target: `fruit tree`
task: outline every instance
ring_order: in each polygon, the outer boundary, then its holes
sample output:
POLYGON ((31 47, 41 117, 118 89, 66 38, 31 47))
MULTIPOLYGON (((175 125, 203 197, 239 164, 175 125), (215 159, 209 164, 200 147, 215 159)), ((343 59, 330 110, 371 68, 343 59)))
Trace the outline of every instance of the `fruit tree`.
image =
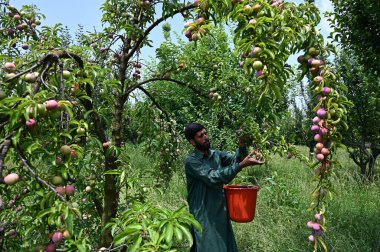
MULTIPOLYGON (((310 209, 315 218, 307 224, 312 230, 309 239, 316 249, 319 244, 326 247, 322 237, 325 227, 327 197, 332 188, 329 178, 335 165, 334 152, 341 142, 340 129, 346 126, 346 107, 349 103, 344 95, 345 86, 340 83, 338 74, 329 64, 327 58, 334 48, 325 44, 316 27, 320 19, 316 6, 309 1, 298 5, 288 2, 261 0, 197 0, 190 2, 175 0, 106 0, 102 6, 102 30, 98 32, 80 33, 75 43, 71 42, 67 32, 60 24, 50 27, 44 26, 41 21, 44 17, 35 6, 14 7, 7 1, 1 1, 0 33, 1 81, 0 122, 1 139, 0 146, 0 208, 5 210, 0 213, 0 245, 17 250, 36 248, 45 251, 54 251, 58 248, 64 248, 68 251, 88 251, 96 247, 142 249, 153 251, 170 249, 174 240, 188 240, 191 246, 190 224, 200 228, 198 223, 182 208, 175 211, 154 208, 146 204, 122 202, 121 192, 128 180, 128 150, 126 142, 132 139, 131 121, 134 117, 130 113, 133 95, 139 90, 149 98, 161 113, 152 113, 145 122, 163 131, 161 142, 160 158, 163 163, 161 172, 171 172, 165 169, 174 160, 178 141, 174 118, 169 118, 145 87, 161 80, 204 95, 203 87, 195 82, 184 83, 173 78, 164 71, 152 76, 145 74, 150 68, 139 59, 140 51, 154 42, 149 39, 149 33, 170 17, 182 15, 186 20, 184 31, 191 44, 208 35, 211 25, 228 20, 235 24, 234 41, 241 56, 240 69, 253 79, 258 93, 258 103, 265 104, 274 100, 281 101, 286 82, 293 70, 285 63, 291 54, 300 53, 300 77, 308 77, 313 83, 315 115, 311 129, 314 133, 316 161, 311 165, 315 171, 316 184, 312 194, 313 201, 310 209)), ((209 93, 213 101, 223 99, 213 88, 209 93)), ((178 69, 186 69, 186 62, 178 62, 178 69)))

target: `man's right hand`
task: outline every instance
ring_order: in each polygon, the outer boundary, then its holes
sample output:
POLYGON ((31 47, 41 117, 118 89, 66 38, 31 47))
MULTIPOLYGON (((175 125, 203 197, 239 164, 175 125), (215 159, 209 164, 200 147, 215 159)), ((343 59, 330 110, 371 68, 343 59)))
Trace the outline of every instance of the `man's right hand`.
POLYGON ((249 166, 257 165, 261 165, 265 163, 265 160, 263 158, 261 153, 257 151, 255 151, 249 155, 242 160, 239 164, 241 168, 243 168, 249 166))

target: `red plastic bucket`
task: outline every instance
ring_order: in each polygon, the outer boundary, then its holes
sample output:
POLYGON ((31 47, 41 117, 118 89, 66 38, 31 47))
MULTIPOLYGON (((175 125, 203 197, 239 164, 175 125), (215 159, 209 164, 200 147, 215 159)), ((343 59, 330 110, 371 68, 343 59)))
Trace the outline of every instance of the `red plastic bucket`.
POLYGON ((225 185, 224 188, 226 198, 227 206, 228 213, 231 220, 237 222, 243 223, 252 221, 255 217, 255 213, 257 197, 257 193, 260 188, 259 186, 249 185, 225 185))

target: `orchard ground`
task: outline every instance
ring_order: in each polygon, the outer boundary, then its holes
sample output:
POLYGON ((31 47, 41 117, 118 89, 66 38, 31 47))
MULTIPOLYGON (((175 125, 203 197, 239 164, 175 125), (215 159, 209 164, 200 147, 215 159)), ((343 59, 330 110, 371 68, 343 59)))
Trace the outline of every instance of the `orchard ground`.
MULTIPOLYGON (((248 168, 239 174, 232 183, 257 184, 261 187, 258 198, 255 219, 249 223, 232 223, 240 252, 265 251, 305 251, 312 250, 312 246, 306 241, 310 233, 306 226, 307 221, 313 216, 307 212, 310 203, 311 181, 313 174, 310 168, 296 159, 288 159, 277 155, 272 157, 267 164, 261 167, 248 168)), ((341 151, 337 154, 342 167, 337 169, 333 180, 336 192, 333 196, 334 200, 330 202, 327 215, 328 220, 327 226, 326 240, 330 251, 380 251, 380 203, 379 199, 380 191, 380 164, 376 164, 375 178, 373 182, 362 182, 357 167, 348 157, 347 153, 341 151)), ((147 178, 140 180, 142 184, 146 201, 156 205, 175 209, 186 204, 186 183, 182 158, 177 165, 175 174, 167 188, 153 187, 154 180, 147 178)), ((141 171, 147 175, 156 159, 148 159, 140 152, 131 150, 132 167, 141 167, 141 171)), ((178 244, 177 251, 188 251, 182 245, 178 244)), ((307 147, 299 147, 306 155, 307 147)))

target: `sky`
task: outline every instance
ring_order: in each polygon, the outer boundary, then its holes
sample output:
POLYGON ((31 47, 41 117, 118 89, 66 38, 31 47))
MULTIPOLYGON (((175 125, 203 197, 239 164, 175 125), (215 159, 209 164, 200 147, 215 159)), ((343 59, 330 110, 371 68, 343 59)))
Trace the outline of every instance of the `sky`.
MULTIPOLYGON (((42 21, 42 25, 46 25, 48 26, 60 23, 64 26, 67 26, 73 34, 78 30, 78 25, 82 25, 85 31, 93 31, 95 27, 98 32, 101 28, 101 13, 100 9, 105 0, 64 0, 66 1, 58 0, 10 0, 10 4, 18 8, 26 4, 35 4, 46 17, 46 19, 42 21)), ((181 33, 184 22, 182 15, 177 15, 177 17, 167 20, 174 31, 181 33)), ((154 29, 149 37, 154 41, 156 47, 164 41, 162 33, 162 29, 154 29)), ((315 3, 320 9, 322 13, 333 10, 330 0, 316 0, 315 3)), ((320 24, 321 33, 326 37, 331 31, 327 19, 323 18, 320 24)), ((155 48, 144 48, 141 57, 145 59, 155 54, 155 48)), ((300 3, 305 1, 297 0, 287 0, 290 2, 300 3)), ((182 33, 183 39, 186 39, 184 35, 182 33)), ((294 56, 291 61, 295 60, 294 56)))

